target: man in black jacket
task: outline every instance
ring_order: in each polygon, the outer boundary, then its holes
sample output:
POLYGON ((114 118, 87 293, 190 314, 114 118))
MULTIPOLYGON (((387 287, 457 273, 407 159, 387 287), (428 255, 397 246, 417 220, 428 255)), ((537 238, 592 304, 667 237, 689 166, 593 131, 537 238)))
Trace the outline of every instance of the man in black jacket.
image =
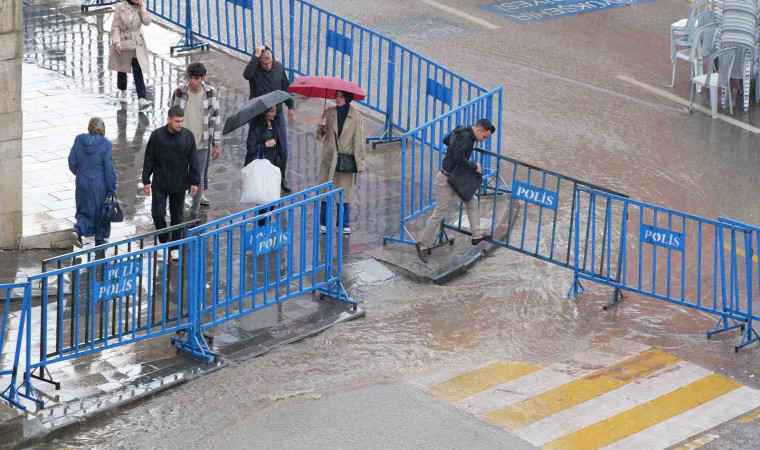
MULTIPOLYGON (((243 76, 249 82, 250 90, 249 99, 270 93, 276 90, 288 91, 289 83, 287 73, 280 62, 274 60, 274 55, 270 49, 262 45, 257 47, 255 52, 250 61, 245 68, 243 76)), ((288 154, 287 129, 287 122, 283 113, 282 107, 280 103, 277 107, 277 115, 278 127, 282 149, 282 159, 280 167, 282 178, 281 189, 288 194, 291 190, 286 178, 288 154)), ((288 119, 293 121, 295 109, 293 100, 291 99, 285 102, 288 108, 288 119)), ((253 127, 248 130, 250 134, 253 127)))
MULTIPOLYGON (((167 226, 165 218, 167 199, 169 200, 171 226, 182 224, 185 192, 189 190, 191 197, 196 195, 200 181, 200 167, 196 152, 195 138, 191 132, 183 127, 184 113, 181 107, 176 105, 169 108, 167 125, 153 131, 147 144, 142 175, 145 196, 151 196, 151 186, 153 195, 151 212, 155 227, 159 231, 167 226)), ((180 232, 172 232, 172 241, 183 238, 180 232)), ((162 234, 159 239, 162 244, 168 241, 167 236, 162 234)), ((177 250, 171 250, 172 259, 178 259, 177 250)))
MULTIPOLYGON (((451 203, 460 200, 453 188, 448 184, 448 177, 459 164, 469 164, 475 142, 482 142, 489 138, 495 131, 493 124, 487 119, 479 119, 473 127, 465 127, 461 126, 456 128, 444 138, 443 143, 448 146, 445 156, 441 163, 441 169, 436 175, 433 187, 433 194, 436 201, 436 206, 432 215, 426 224, 420 241, 415 244, 418 256, 423 262, 427 264, 427 246, 432 244, 449 209, 451 203)), ((472 233, 472 244, 476 245, 484 239, 489 239, 491 236, 484 236, 480 227, 480 219, 476 196, 464 203, 472 233)), ((477 163, 477 171, 482 174, 482 167, 477 163)))

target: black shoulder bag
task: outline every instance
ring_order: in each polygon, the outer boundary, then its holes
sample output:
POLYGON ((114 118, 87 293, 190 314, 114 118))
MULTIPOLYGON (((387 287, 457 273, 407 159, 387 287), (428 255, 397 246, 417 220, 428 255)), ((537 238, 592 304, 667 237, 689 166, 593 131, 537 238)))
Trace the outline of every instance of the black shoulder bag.
MULTIPOLYGON (((357 173, 357 165, 355 155, 351 154, 341 153, 338 148, 337 156, 338 154, 338 159, 336 163, 335 171, 342 173, 357 173)), ((335 135, 336 143, 336 149, 338 146, 338 136, 336 131, 335 135)))

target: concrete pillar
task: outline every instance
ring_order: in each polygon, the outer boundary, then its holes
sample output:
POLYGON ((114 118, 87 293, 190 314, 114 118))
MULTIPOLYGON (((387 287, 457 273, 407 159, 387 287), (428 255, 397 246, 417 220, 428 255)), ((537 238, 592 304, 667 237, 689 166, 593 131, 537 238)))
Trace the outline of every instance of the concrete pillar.
POLYGON ((22 84, 22 0, 0 0, 0 205, 0 248, 6 249, 15 248, 22 231, 22 113, 21 106, 22 84))

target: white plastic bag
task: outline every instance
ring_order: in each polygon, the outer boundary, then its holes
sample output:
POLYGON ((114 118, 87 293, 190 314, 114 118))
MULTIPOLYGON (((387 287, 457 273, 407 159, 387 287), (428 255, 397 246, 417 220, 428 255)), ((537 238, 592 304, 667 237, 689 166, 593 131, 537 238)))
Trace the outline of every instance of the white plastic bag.
POLYGON ((281 175, 280 170, 267 159, 256 159, 242 169, 242 177, 243 185, 241 203, 253 203, 261 205, 280 199, 281 175))

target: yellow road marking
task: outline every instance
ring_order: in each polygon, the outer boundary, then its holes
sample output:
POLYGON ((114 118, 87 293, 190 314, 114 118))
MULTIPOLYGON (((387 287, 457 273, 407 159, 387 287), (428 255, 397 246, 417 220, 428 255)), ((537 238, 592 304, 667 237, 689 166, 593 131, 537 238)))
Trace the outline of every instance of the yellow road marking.
MULTIPOLYGON (((736 248, 736 254, 741 257, 744 257, 746 254, 744 250, 740 248, 736 248)), ((730 252, 732 247, 731 248, 731 244, 724 244, 724 249, 730 252)), ((758 262, 758 255, 753 255, 752 259, 754 262, 758 262)))
POLYGON ((495 411, 484 416, 484 420, 500 425, 509 432, 574 406, 595 397, 637 380, 680 361, 678 357, 669 354, 660 350, 652 349, 574 381, 563 385, 539 395, 499 410, 495 411))
POLYGON ((549 449, 560 449, 564 450, 598 448, 602 447, 632 435, 702 404, 717 398, 740 387, 740 383, 717 374, 713 374, 673 392, 619 414, 549 443, 542 448, 549 449))
POLYGON ((720 436, 714 435, 706 435, 677 448, 675 450, 689 450, 700 447, 717 439, 720 436))
POLYGON ((518 378, 538 370, 543 367, 535 364, 515 362, 498 362, 482 368, 465 374, 434 386, 428 391, 447 403, 453 403, 462 399, 518 378))
POLYGON ((760 409, 757 410, 739 419, 740 424, 741 423, 748 423, 759 417, 760 417, 760 409))

